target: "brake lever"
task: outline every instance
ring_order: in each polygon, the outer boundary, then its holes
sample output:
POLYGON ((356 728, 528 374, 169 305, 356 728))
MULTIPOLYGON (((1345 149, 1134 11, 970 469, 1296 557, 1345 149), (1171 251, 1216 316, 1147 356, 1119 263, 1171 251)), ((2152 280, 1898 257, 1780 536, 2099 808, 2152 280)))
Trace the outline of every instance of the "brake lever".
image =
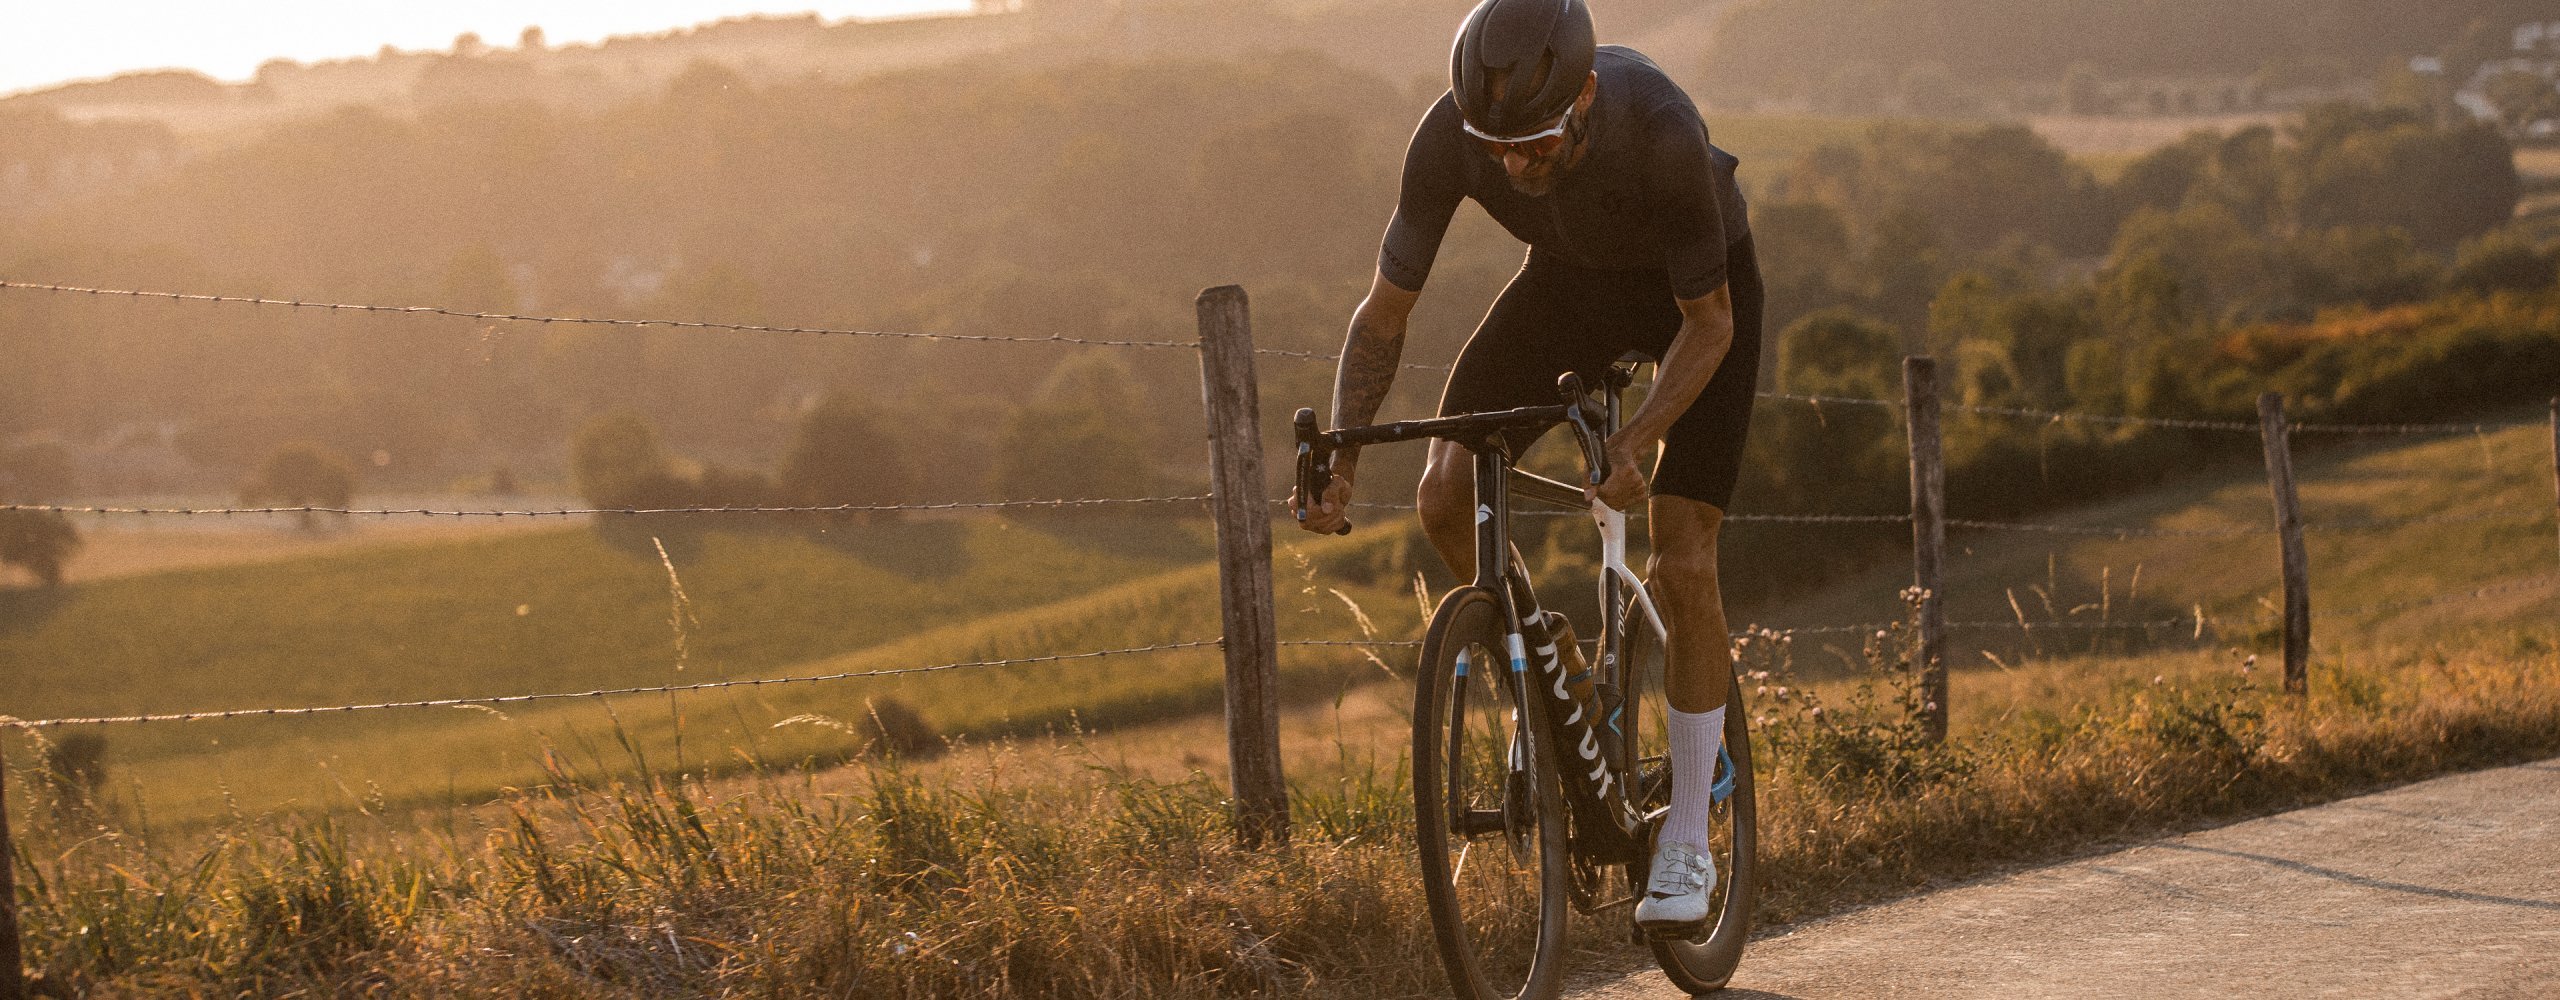
POLYGON ((1585 459, 1588 485, 1595 488, 1605 483, 1609 472, 1604 437, 1595 425, 1597 404, 1587 391, 1579 373, 1567 372, 1558 379, 1558 392, 1566 408, 1566 421, 1573 429, 1575 440, 1585 459))
MULTIPOLYGON (((1331 477, 1331 448, 1319 449, 1320 440, 1314 411, 1310 408, 1300 408, 1293 419, 1296 442, 1296 466, 1299 504, 1292 511, 1301 524, 1306 520, 1307 504, 1320 502, 1331 477)), ((1346 535, 1352 531, 1347 517, 1344 525, 1333 534, 1346 535)))

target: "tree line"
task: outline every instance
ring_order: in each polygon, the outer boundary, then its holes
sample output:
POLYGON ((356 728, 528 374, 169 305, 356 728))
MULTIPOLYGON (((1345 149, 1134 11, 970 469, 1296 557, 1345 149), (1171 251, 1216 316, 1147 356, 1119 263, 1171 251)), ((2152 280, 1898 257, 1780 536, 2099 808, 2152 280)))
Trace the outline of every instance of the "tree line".
POLYGON ((1721 19, 1704 70, 1709 97, 1729 102, 1816 95, 1848 83, 1873 91, 1891 89, 1917 71, 1978 86, 2060 82, 2077 66, 2102 77, 2248 77, 2258 73, 2271 86, 2338 78, 2366 79, 2384 63, 2440 53, 2449 58, 2448 72, 2463 80, 2482 60, 2499 57, 2510 26, 2549 17, 2549 6, 2532 0, 2254 0, 2242 4, 2207 0, 1764 0, 1736 5, 1721 19))

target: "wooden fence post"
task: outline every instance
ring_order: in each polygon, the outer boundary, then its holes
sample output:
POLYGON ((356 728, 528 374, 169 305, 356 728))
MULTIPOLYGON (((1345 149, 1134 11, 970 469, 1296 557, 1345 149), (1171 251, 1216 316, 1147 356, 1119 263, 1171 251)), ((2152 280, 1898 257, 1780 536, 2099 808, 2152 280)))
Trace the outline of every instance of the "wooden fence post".
POLYGON ((1949 691, 1943 652, 1945 626, 1943 561, 1945 524, 1944 482, 1938 393, 1934 359, 1924 356, 1907 356, 1904 363, 1907 427, 1910 458, 1910 495, 1914 548, 1915 585, 1922 590, 1919 626, 1924 729, 1929 739, 1940 742, 1947 736, 1949 691))
POLYGON ((2299 503, 2290 460, 2289 431, 2281 393, 2269 391, 2259 398, 2263 446, 2280 543, 2284 619, 2283 652, 2284 668, 2283 685, 2286 692, 2298 695, 2307 693, 2307 659, 2310 649, 2310 619, 2307 556, 2303 544, 2299 503))
POLYGON ((2551 421, 2553 468, 2555 492, 2555 510, 2560 512, 2560 397, 2554 397, 2551 401, 2551 421))
POLYGON ((0 754, 0 1000, 27 1000, 22 963, 21 938, 16 916, 16 895, 14 877, 15 851, 9 828, 6 796, 7 770, 4 754, 0 754))
POLYGON ((1271 532, 1258 419, 1258 397, 1247 296, 1240 286, 1220 286, 1202 291, 1196 302, 1220 574, 1231 782, 1239 837, 1248 849, 1288 839, 1288 802, 1279 749, 1275 602, 1271 564, 1271 532))

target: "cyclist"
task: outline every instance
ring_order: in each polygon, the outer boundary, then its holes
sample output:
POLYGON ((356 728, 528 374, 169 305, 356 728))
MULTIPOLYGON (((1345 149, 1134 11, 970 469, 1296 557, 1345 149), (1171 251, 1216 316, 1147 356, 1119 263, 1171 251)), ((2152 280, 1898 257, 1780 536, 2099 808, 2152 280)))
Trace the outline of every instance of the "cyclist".
MULTIPOLYGON (((1567 370, 1595 373, 1631 350, 1657 361, 1655 386, 1606 445, 1611 471, 1591 497, 1620 510, 1649 494, 1639 454, 1660 447, 1650 482, 1651 581, 1671 635, 1667 690, 1675 787, 1635 919, 1650 931, 1684 931, 1702 924, 1715 871, 1707 853, 1711 776, 1721 743, 1732 668, 1716 567, 1717 534, 1738 473, 1758 367, 1762 290, 1732 156, 1713 146, 1694 102, 1648 58, 1623 46, 1597 46, 1586 0, 1484 0, 1465 18, 1453 47, 1450 90, 1428 109, 1409 144, 1398 205, 1386 231, 1372 288, 1351 319, 1331 406, 1334 427, 1370 424, 1398 369, 1409 317, 1459 201, 1470 198, 1529 249, 1525 263, 1474 332, 1442 391, 1440 415, 1553 403, 1556 378, 1567 370)), ((1459 580, 1474 575, 1471 457, 1454 442, 1434 441, 1417 495, 1426 534, 1459 580)), ((1302 525, 1321 534, 1342 526, 1356 480, 1357 451, 1344 451, 1302 525)))

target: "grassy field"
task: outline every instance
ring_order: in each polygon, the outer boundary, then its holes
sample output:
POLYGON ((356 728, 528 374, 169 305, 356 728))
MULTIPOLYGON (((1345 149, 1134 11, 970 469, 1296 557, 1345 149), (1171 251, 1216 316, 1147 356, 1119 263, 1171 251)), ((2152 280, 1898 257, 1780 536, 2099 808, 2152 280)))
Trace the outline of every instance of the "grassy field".
MULTIPOLYGON (((57 805, 22 766, 13 776, 32 964, 76 995, 667 996, 1432 996, 1439 991, 1407 839, 1403 692, 1354 651, 1326 648, 1290 656, 1295 847, 1269 855, 1235 852, 1224 814, 1215 657, 1207 651, 702 696, 494 713, 460 710, 182 727, 166 746, 116 730, 114 774, 142 790, 88 810, 57 805), (842 757, 849 738, 812 714, 847 723, 883 694, 914 705, 941 730, 984 735, 943 760, 803 770, 794 761, 842 757), (650 780, 669 766, 680 712, 694 778, 650 780), (1117 731, 1049 742, 1085 718, 1117 731), (251 791, 276 799, 220 818, 251 791)), ((1777 923, 2146 833, 2263 812, 2438 772, 2560 753, 2560 640, 2548 591, 2323 621, 2308 700, 2274 693, 2272 636, 2257 628, 2126 644, 2011 636, 1998 660, 1976 654, 1954 676, 1955 740, 1930 747, 1893 706, 1895 650, 1810 637, 1749 645, 1747 684, 1763 747, 1764 920, 1777 923)), ((761 601, 823 599, 766 593, 782 574, 925 590, 916 573, 866 577, 890 557, 771 536, 713 536, 676 562, 695 609, 686 628, 687 675, 757 675, 708 658, 845 643, 838 655, 763 661, 772 674, 866 669, 1150 643, 1213 634, 1210 575, 1172 540, 1153 550, 1126 535, 975 521, 954 529, 976 559, 939 579, 1023 597, 1006 612, 940 616, 921 594, 908 629, 766 629, 720 621, 761 601), (1053 583, 1091 562, 1057 603, 1015 575, 1054 557, 1053 583)), ((2031 617, 2251 613, 2266 593, 2271 542, 1989 534, 1960 539, 1956 617, 1998 617, 2010 589, 2037 597, 2031 617)), ((2524 432, 2305 451, 2303 492, 2312 519, 2548 511, 2548 471, 2524 432)), ((2546 572, 2552 526, 2476 520, 2383 534, 2315 536, 2316 607, 2404 599, 2546 572)), ((1284 534, 1279 584, 1284 635, 1407 635, 1415 628, 1410 534, 1375 530, 1301 547, 1284 534)), ((671 677, 675 642, 663 564, 604 549, 627 564, 618 584, 524 562, 473 585, 621 590, 634 651, 671 677)), ((2264 523, 2262 488, 2246 469, 2070 516, 2065 522, 2197 526, 2264 523)), ((240 570, 248 581, 336 579, 290 592, 306 602, 376 600, 361 584, 447 572, 474 544, 387 550, 240 570)), ((1892 615, 1890 569, 1786 610, 1793 621, 1892 615)), ((1578 923, 1585 961, 1636 963, 1613 922, 1578 923)), ((31 644, 83 616, 84 589, 8 641, 31 644)), ((431 637, 436 614, 392 608, 385 619, 431 637)), ((574 532, 543 539, 566 550, 598 545, 574 532)), ((217 632, 225 619, 202 610, 182 624, 217 632)), ((121 582, 173 588, 191 573, 121 582)), ((233 621, 295 617, 235 607, 233 621)))
MULTIPOLYGON (((1296 786, 1296 843, 1269 854, 1235 851, 1218 781, 1202 774, 1155 778, 1120 764, 1108 748, 1011 746, 930 767, 872 766, 826 774, 778 772, 708 783, 615 783, 589 793, 533 793, 422 832, 397 816, 247 821, 192 838, 98 837, 39 821, 26 835, 29 960, 50 985, 80 996, 230 995, 580 997, 800 996, 1426 997, 1441 994, 1410 854, 1401 766, 1386 758, 1296 786)), ((1972 717, 1949 745, 1922 746, 1890 712, 1858 711, 1850 683, 1823 685, 1831 722, 1812 722, 1804 695, 1761 696, 1764 922, 1772 924, 2151 832, 2244 816, 2438 772, 2560 753, 2560 634, 2538 625, 2485 642, 2408 645, 2341 657, 2307 701, 2285 698, 2218 658, 2173 653, 2114 663, 2113 679, 2063 659, 1966 681, 1980 705, 2010 683, 2005 712, 1972 717)), ((1618 917, 1577 920, 1577 961, 1587 967, 1637 966, 1618 917)), ((1783 655, 1752 660, 1784 682, 1783 655)))
MULTIPOLYGON (((57 595, 12 591, 0 653, 0 707, 21 718, 309 705, 549 692, 907 668, 1185 642, 1218 635, 1213 569, 1202 564, 1205 525, 1181 521, 1011 521, 985 517, 837 528, 829 540, 786 534, 711 534, 674 550, 683 624, 664 561, 607 544, 586 529, 345 553, 286 563, 167 573, 72 587, 57 595)), ((557 759, 621 760, 604 733, 619 726, 657 769, 721 770, 850 754, 874 699, 896 699, 942 735, 993 735, 1075 724, 1110 725, 1196 713, 1218 705, 1218 651, 1193 650, 843 682, 469 708, 131 726, 106 731, 112 789, 129 807, 161 821, 186 823, 240 811, 485 802, 503 788, 543 784, 557 759)), ((1414 600, 1394 583, 1379 591, 1336 580, 1311 593, 1302 580, 1282 610, 1293 637, 1358 637, 1361 632, 1338 588, 1376 611, 1375 628, 1412 632, 1414 600)), ((1294 650, 1284 662, 1314 687, 1362 662, 1353 650, 1294 650)), ((1311 546, 1309 557, 1349 566, 1404 544, 1391 532, 1311 546)))
MULTIPOLYGON (((2550 432, 2530 426, 2487 434, 2375 440, 2304 434, 2296 437, 2295 458, 2311 581, 2315 657, 2333 657, 2374 638, 2422 634, 2447 621, 2544 619, 2560 605, 2560 587, 2530 589, 2459 605, 2356 611, 2560 573, 2560 536, 2554 529, 2550 432), (2347 530, 2359 523, 2413 518, 2480 518, 2381 530, 2347 530)), ((2065 621, 2089 624, 2159 621, 2205 615, 2203 646, 2261 648, 2274 635, 2264 618, 2278 608, 2278 550, 2273 534, 2238 537, 2102 537, 1951 528, 1946 601, 1951 622, 2065 621)), ((2268 530, 2274 521, 2263 473, 2237 468, 2047 519, 2053 526, 2268 530)), ((2014 661, 2018 653, 2088 653, 2198 643, 2192 625, 2141 630, 1967 628, 1955 633, 1959 663, 1990 668, 1983 648, 2014 661)), ((1811 598, 1766 611, 1767 624, 1786 627, 1895 619, 1900 611, 1895 594, 1911 580, 1907 566, 1890 564, 1811 598)), ((2500 418, 2527 422, 2543 413, 2520 411, 2500 418)))
MULTIPOLYGON (((779 533, 710 534, 671 550, 686 600, 680 642, 667 564, 583 528, 348 551, 278 563, 169 572, 74 586, 57 595, 0 591, 0 710, 27 717, 304 705, 543 692, 877 670, 1187 642, 1218 634, 1203 526, 1196 522, 1032 521, 971 517, 840 528, 832 538, 779 533)), ((995 736, 1070 725, 1117 727, 1214 710, 1219 700, 1217 651, 1200 649, 811 685, 504 706, 123 727, 105 731, 114 794, 154 820, 185 824, 230 814, 356 806, 470 806, 506 788, 539 785, 564 756, 597 768, 622 756, 605 734, 619 725, 657 769, 720 771, 850 754, 875 699, 896 699, 942 735, 995 736)), ((2310 536, 2318 659, 2451 622, 2521 620, 2560 609, 2560 588, 2528 588, 2480 601, 2346 616, 2343 611, 2546 574, 2554 564, 2546 435, 2532 429, 2381 444, 2305 438, 2299 462, 2309 523, 2420 516, 2513 518, 2310 536)), ((2234 658, 2271 649, 2273 538, 2128 538, 1959 530, 1952 538, 1950 617, 1959 623, 2164 621, 2203 611, 2212 628, 1958 630, 1950 649, 1958 670, 2004 671, 2032 659, 2082 655, 2103 675, 2106 653, 2187 650, 2234 658)), ((1409 639, 1419 618, 1408 588, 1411 536, 1374 530, 1301 548, 1283 532, 1284 635, 1360 636, 1354 602, 1381 636, 1409 639)), ((2269 522, 2263 484, 2245 468, 2063 516, 2056 524, 2255 529, 2269 522)), ((1908 572, 1891 559, 1867 577, 1751 617, 1783 628, 1893 619, 1908 572)), ((1290 650, 1295 695, 1320 699, 1355 678, 1380 676, 1354 649, 1290 650)), ((1810 634, 1800 641, 1811 673, 1855 657, 1856 638, 1810 634)), ((1570 608, 1584 585, 1561 577, 1549 587, 1570 608)))

